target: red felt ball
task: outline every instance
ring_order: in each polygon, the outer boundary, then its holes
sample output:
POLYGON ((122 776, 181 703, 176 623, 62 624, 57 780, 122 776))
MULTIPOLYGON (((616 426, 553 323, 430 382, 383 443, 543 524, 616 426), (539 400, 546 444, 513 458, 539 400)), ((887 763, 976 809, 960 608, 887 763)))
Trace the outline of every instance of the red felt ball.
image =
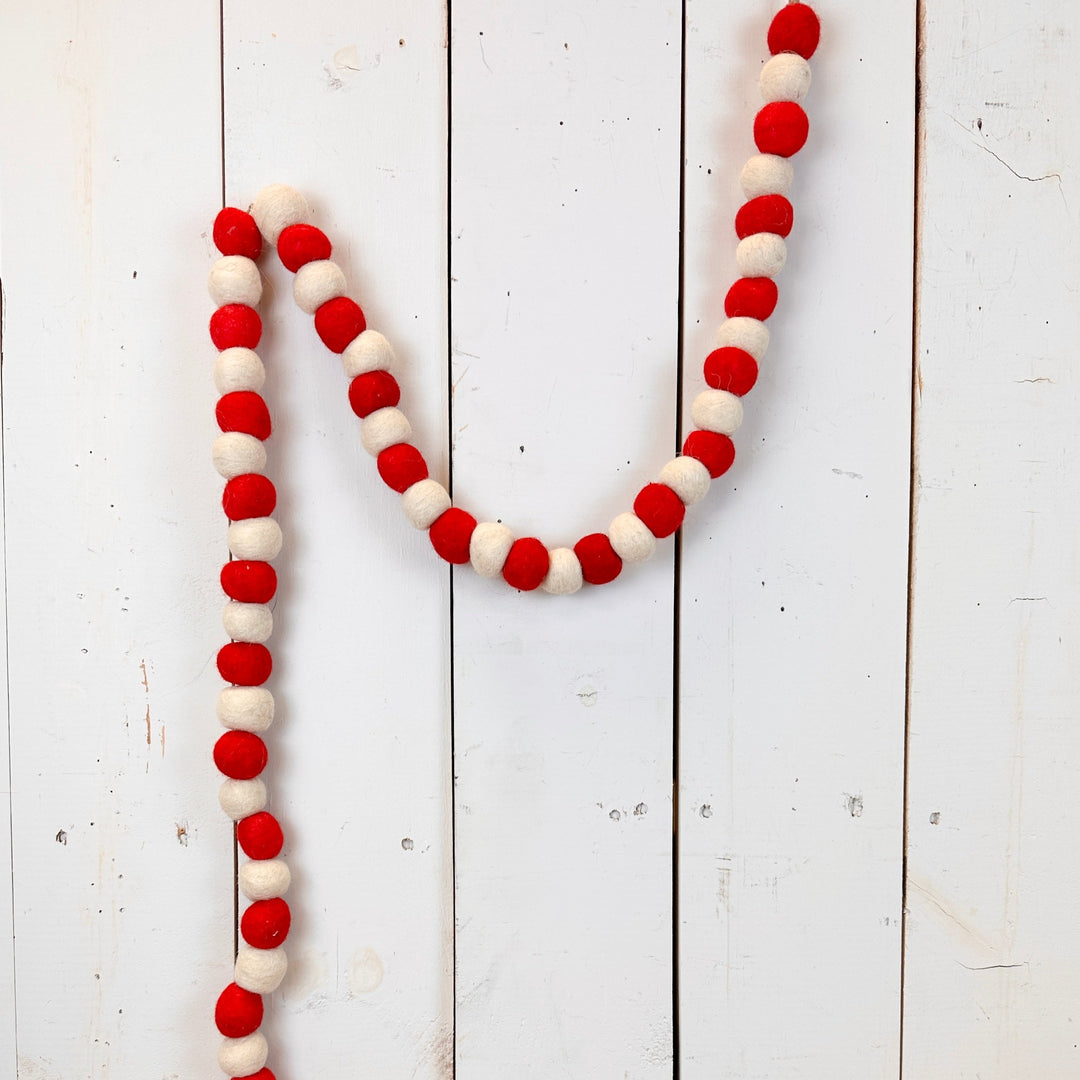
POLYGON ((256 735, 250 732, 239 730, 228 730, 215 743, 213 754, 215 764, 219 771, 230 778, 240 780, 249 780, 260 774, 265 767, 268 759, 266 744, 256 735))
POLYGON ((262 644, 243 642, 231 642, 220 649, 217 656, 217 664, 219 672, 226 681, 235 685, 254 686, 262 684, 269 678, 272 668, 272 659, 269 650, 262 644))
POLYGON ((238 1077, 232 1079, 234 1080, 276 1080, 275 1076, 269 1068, 265 1067, 256 1073, 245 1077, 238 1077))
POLYGON ((807 59, 811 57, 818 46, 820 35, 820 23, 814 11, 806 3, 789 3, 776 13, 768 30, 767 42, 771 54, 786 52, 796 53, 807 59))
POLYGON ((241 347, 253 349, 257 346, 261 336, 261 320, 257 312, 249 306, 240 304, 227 304, 217 309, 211 317, 209 327, 212 340, 216 348, 222 350, 232 347, 241 347))
POLYGON ((591 584, 598 585, 613 581, 622 570, 622 560, 613 548, 607 535, 600 533, 594 533, 581 538, 573 548, 581 565, 584 580, 591 584))
POLYGON ((425 461, 419 450, 407 443, 399 443, 386 448, 377 456, 377 467, 381 477, 387 485, 397 492, 402 493, 415 483, 428 477, 428 469, 425 461))
POLYGON ((782 195, 776 194, 765 194, 752 199, 743 205, 736 214, 735 223, 735 230, 740 239, 759 232, 766 232, 776 234, 786 238, 790 233, 793 223, 793 208, 789 200, 782 195))
POLYGON ((366 320, 362 310, 356 302, 347 297, 341 296, 327 301, 316 310, 314 318, 315 330, 326 346, 335 353, 342 353, 345 349, 366 327, 366 320))
POLYGON ((231 599, 246 603, 268 603, 276 593, 277 577, 274 569, 267 561, 235 560, 227 563, 223 566, 220 577, 223 590, 231 599))
POLYGON ((307 262, 330 259, 332 248, 330 241, 321 230, 309 224, 294 224, 286 228, 280 233, 277 244, 278 255, 283 265, 294 274, 307 262))
POLYGON ((252 391, 235 391, 226 394, 218 400, 215 411, 218 424, 223 432, 237 431, 249 434, 261 440, 268 438, 271 433, 271 420, 268 408, 264 400, 259 394, 252 391))
POLYGON ((725 299, 725 313, 730 318, 744 316, 765 321, 774 312, 778 297, 778 290, 774 281, 769 277, 739 278, 730 288, 725 299))
POLYGON ((476 519, 461 508, 452 507, 447 510, 429 527, 429 538, 436 553, 445 560, 453 564, 463 564, 469 562, 471 536, 477 524, 476 519))
POLYGON ((753 356, 739 348, 729 346, 717 349, 709 354, 704 363, 704 377, 708 386, 741 396, 745 394, 754 386, 758 373, 758 365, 753 356))
POLYGON ((226 484, 222 498, 222 506, 227 517, 232 521, 256 517, 266 517, 273 513, 276 505, 276 491, 272 482, 265 476, 258 474, 244 474, 231 478, 226 484))
POLYGON ((524 591, 530 591, 536 589, 544 579, 549 568, 549 555, 547 549, 539 539, 532 537, 516 539, 511 547, 503 567, 502 576, 512 587, 524 591))
POLYGON ((221 1034, 229 1038, 240 1038, 250 1034, 257 1030, 263 1020, 263 1003, 260 995, 242 988, 234 982, 229 984, 219 997, 215 1010, 215 1022, 221 1034))
POLYGON ((241 934, 246 943, 254 948, 269 949, 279 946, 286 940, 291 922, 291 914, 287 904, 280 896, 266 900, 256 901, 246 909, 241 919, 241 934))
POLYGON ((754 123, 754 140, 760 152, 785 157, 791 157, 804 146, 808 136, 808 118, 802 107, 792 101, 774 101, 764 106, 757 114, 754 123))
POLYGON ((262 811, 240 820, 237 825, 237 839, 244 853, 251 859, 262 860, 275 858, 281 851, 283 846, 283 833, 280 825, 274 816, 267 812, 262 811))
POLYGON ((661 538, 669 536, 679 528, 685 514, 685 506, 676 493, 667 485, 658 483, 649 483, 640 491, 633 504, 634 513, 639 517, 656 537, 661 538))
POLYGON ((262 238, 256 222, 250 214, 237 208, 227 207, 218 213, 213 224, 213 241, 222 255, 240 255, 254 260, 260 255, 262 244, 262 238))
POLYGON ((359 418, 364 418, 380 408, 396 406, 400 400, 400 388, 395 378, 386 370, 376 370, 358 375, 351 382, 349 388, 349 401, 354 412, 359 418))
POLYGON ((696 458, 706 466, 712 478, 717 478, 729 469, 735 457, 734 443, 725 435, 703 430, 694 430, 685 440, 682 451, 684 455, 696 458))

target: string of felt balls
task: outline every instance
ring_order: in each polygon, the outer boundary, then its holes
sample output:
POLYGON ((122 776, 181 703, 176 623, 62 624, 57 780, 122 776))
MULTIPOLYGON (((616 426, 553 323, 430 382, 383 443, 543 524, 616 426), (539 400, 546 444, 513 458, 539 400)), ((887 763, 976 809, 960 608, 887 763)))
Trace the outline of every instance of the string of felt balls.
POLYGON ((221 570, 221 585, 228 598, 222 621, 230 641, 217 652, 217 668, 228 685, 219 693, 218 715, 226 730, 214 747, 214 761, 225 778, 218 796, 246 859, 239 867, 239 890, 251 902, 243 913, 233 981, 221 992, 215 1011, 222 1071, 236 1080, 273 1080, 263 1025, 263 996, 278 988, 286 972, 290 910, 284 898, 291 882, 280 823, 266 810, 267 792, 261 776, 269 756, 262 736, 274 719, 274 698, 265 685, 273 667, 267 643, 274 627, 270 605, 278 585, 272 563, 282 547, 282 533, 274 517, 276 490, 265 474, 271 417, 261 391, 266 374, 259 355, 261 278, 256 262, 265 242, 276 247, 283 265, 295 274, 293 296, 328 349, 340 355, 350 381, 348 402, 361 421, 361 439, 385 483, 399 494, 411 524, 427 531, 436 553, 452 564, 470 563, 482 576, 501 576, 514 588, 564 594, 612 581, 626 563, 640 562, 681 525, 686 507, 700 500, 735 459, 731 438, 743 419, 742 398, 753 386, 770 337, 765 323, 777 304, 776 276, 784 266, 794 211, 787 197, 794 176, 790 159, 806 142, 809 122, 800 104, 811 85, 809 61, 819 42, 819 20, 808 5, 794 1, 777 12, 767 34, 771 57, 761 71, 760 86, 765 103, 753 122, 757 153, 740 172, 746 201, 735 217, 739 278, 729 289, 716 345, 704 362, 705 389, 690 409, 694 426, 677 457, 637 494, 632 511, 617 516, 606 533, 587 534, 572 547, 549 550, 537 537, 516 538, 501 522, 480 522, 452 502, 445 488, 431 477, 400 403, 392 349, 384 336, 367 328, 363 310, 346 295, 345 275, 331 259, 332 246, 325 234, 308 222, 309 208, 298 191, 276 184, 258 193, 250 212, 226 207, 214 221, 213 239, 222 256, 210 270, 209 289, 217 308, 210 321, 210 335, 219 352, 214 369, 220 435, 213 444, 213 464, 226 481, 223 497, 230 559, 221 570))

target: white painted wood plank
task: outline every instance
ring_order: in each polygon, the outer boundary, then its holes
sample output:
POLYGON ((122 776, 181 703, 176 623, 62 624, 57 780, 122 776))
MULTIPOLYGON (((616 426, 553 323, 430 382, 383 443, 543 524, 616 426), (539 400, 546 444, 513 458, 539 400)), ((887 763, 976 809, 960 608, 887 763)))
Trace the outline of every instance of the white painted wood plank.
MULTIPOLYGON (((820 8, 824 30, 809 97, 810 141, 795 160, 794 221, 769 350, 736 440, 737 461, 684 527, 682 552, 679 876, 682 1077, 686 1080, 845 1076, 894 1078, 898 1071, 907 515, 909 459, 914 3, 863 8, 847 3, 820 8)), ((746 2, 719 6, 693 2, 689 11, 687 98, 686 408, 696 393, 735 269, 733 215, 743 201, 737 173, 753 149, 752 119, 761 102, 756 84, 774 5, 746 2)))
POLYGON ((9 629, 12 791, 19 1075, 71 1080, 93 1076, 208 1075, 216 1068, 211 1004, 229 969, 232 858, 208 760, 214 731, 212 662, 218 605, 212 566, 221 541, 208 449, 214 426, 206 394, 205 224, 219 187, 217 5, 91 4, 53 0, 8 12, 0 45, 0 124, 8 150, 0 162, 0 235, 5 302, 3 389, 9 629))
MULTIPOLYGON (((6 573, 0 569, 0 608, 5 614, 0 630, 0 684, 3 688, 3 697, 0 701, 0 786, 3 790, 0 796, 0 1019, 0 1065, 10 1074, 14 1074, 16 1066, 15 968, 14 945, 13 873, 11 838, 11 782, 9 744, 10 728, 7 696, 8 678, 8 659, 6 573)), ((3 297, 0 285, 0 432, 3 428, 2 366, 3 362, 3 297)), ((0 497, 0 536, 4 531, 4 503, 0 497)), ((0 241, 3 236, 2 213, 0 213, 0 241)))
MULTIPOLYGON (((325 349, 291 298, 291 277, 266 253, 263 264, 274 294, 265 311, 267 395, 277 422, 269 468, 279 490, 279 518, 286 536, 276 617, 274 682, 283 717, 272 746, 271 798, 288 831, 294 878, 290 973, 271 1007, 272 1065, 284 1076, 375 1072, 386 1078, 446 1078, 452 1053, 452 894, 450 814, 448 571, 434 556, 425 535, 411 529, 362 446, 338 358, 325 349)), ((290 182, 307 194, 371 326, 388 335, 399 356, 403 402, 434 475, 446 480, 446 97, 445 12, 440 4, 328 3, 314 11, 288 4, 230 0, 225 7, 226 178, 228 199, 243 206, 267 182, 290 182)))
MULTIPOLYGON (((462 1, 452 4, 452 311, 454 498, 482 520, 502 519, 520 536, 539 535, 551 548, 603 530, 670 456, 675 441, 678 257, 680 20, 677 11, 649 4, 548 2, 523 8, 462 1)), ((458 1078, 593 1076, 670 1077, 672 1069, 671 845, 672 545, 668 540, 648 567, 627 568, 617 582, 567 598, 515 593, 466 569, 454 577, 458 1078)))
POLYGON ((1080 14, 1074 5, 971 4, 926 4, 917 421, 918 482, 914 572, 909 809, 909 861, 904 1060, 907 1080, 946 1076, 1002 1080, 1019 1076, 1074 1077, 1079 1069, 1074 1008, 1080 989, 1080 932, 1076 924, 1077 877, 1071 852, 1080 821, 1074 790, 1080 747, 1075 718, 1080 686, 1076 663, 1079 449, 1075 422, 1080 400, 1074 345, 1080 333, 1080 243, 1075 218, 1080 112, 1074 78, 1080 14))

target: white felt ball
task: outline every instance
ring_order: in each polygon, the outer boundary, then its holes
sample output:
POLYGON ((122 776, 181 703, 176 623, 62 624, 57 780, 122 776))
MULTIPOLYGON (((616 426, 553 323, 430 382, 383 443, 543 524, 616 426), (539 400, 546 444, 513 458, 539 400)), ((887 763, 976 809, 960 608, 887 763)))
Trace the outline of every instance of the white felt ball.
POLYGON ((264 238, 272 245, 276 245, 280 233, 289 226, 307 221, 312 214, 305 199, 296 189, 284 184, 273 184, 262 189, 256 196, 250 211, 256 222, 264 238))
POLYGON ((328 300, 345 295, 347 288, 346 277, 338 265, 329 260, 316 260, 303 265, 296 274, 293 285, 293 294, 297 306, 307 313, 312 315, 328 300))
POLYGON ((362 445, 372 456, 376 456, 389 446, 408 441, 411 435, 411 426, 407 418, 398 408, 386 407, 375 411, 360 421, 362 445))
POLYGON ((747 317, 736 317, 725 320, 718 329, 716 336, 716 348, 730 347, 739 348, 753 356, 755 360, 760 361, 767 350, 770 338, 768 328, 762 321, 747 317))
POLYGON ((268 729, 274 721, 274 700, 270 691, 263 687, 230 686, 220 690, 217 702, 217 714, 220 721, 225 727, 259 733, 268 729))
POLYGON ((654 535, 640 518, 629 511, 616 517, 609 526, 608 535, 613 548, 625 563, 637 563, 648 559, 655 549, 656 539, 654 535))
POLYGON ((402 506, 406 515, 416 529, 428 529, 451 505, 451 499, 443 486, 436 481, 429 478, 414 483, 402 495, 402 506))
POLYGON ((549 551, 549 569, 540 586, 544 591, 554 595, 567 595, 577 592, 582 587, 583 581, 582 569, 577 556, 571 548, 560 547, 549 551))
POLYGON ((236 822, 262 810, 267 803, 267 793, 265 785, 262 780, 258 778, 243 780, 229 778, 224 781, 219 789, 219 802, 226 815, 236 822))
POLYGON ((244 519, 234 522, 228 527, 227 542, 230 551, 235 558, 244 560, 271 561, 280 553, 283 539, 280 527, 272 517, 244 519))
POLYGON ((230 601, 225 606, 223 612, 223 623, 225 631, 233 641, 263 643, 271 637, 273 629, 273 615, 268 605, 230 601))
POLYGON ((368 329, 362 332, 348 344, 341 356, 345 373, 350 378, 375 370, 392 370, 395 360, 393 350, 385 337, 376 331, 368 329))
POLYGON ((256 392, 260 391, 265 381, 265 370, 260 358, 253 350, 239 347, 231 347, 219 353, 214 365, 214 382, 219 393, 223 395, 231 392, 247 390, 256 392))
POLYGON ((267 457, 265 448, 262 442, 253 436, 242 432, 227 432, 222 434, 214 441, 212 449, 212 459, 216 471, 227 480, 239 475, 250 473, 262 473, 266 467, 267 457))
POLYGON ((673 490, 685 505, 691 505, 700 501, 708 492, 711 480, 708 468, 698 459, 688 456, 680 456, 671 460, 664 466, 659 475, 659 481, 673 490))
POLYGON ((251 860, 240 865, 238 879, 241 892, 249 899, 254 901, 269 899, 285 895, 291 883, 291 872, 283 859, 268 859, 266 860, 251 860))
POLYGON ((477 525, 471 536, 469 552, 471 565, 478 574, 485 577, 496 577, 501 573, 507 557, 515 539, 514 535, 508 527, 498 522, 482 522, 477 525))
POLYGON ((234 981, 244 989, 254 993, 263 994, 271 993, 278 988, 287 970, 288 963, 284 947, 265 949, 242 946, 237 956, 234 968, 234 981))
POLYGON ((268 1043, 261 1031, 256 1031, 250 1035, 236 1039, 227 1038, 223 1039, 218 1055, 219 1066, 228 1077, 246 1077, 256 1073, 264 1067, 268 1057, 268 1043))
POLYGON ((740 176, 740 181, 747 200, 766 194, 788 195, 793 179, 793 164, 787 159, 776 155, 760 154, 747 159, 740 176))
POLYGON ((811 85, 811 68, 806 59, 797 53, 786 52, 775 55, 762 67, 759 83, 762 96, 765 102, 782 101, 803 101, 811 85))
POLYGON ((707 389, 698 394, 692 405, 691 417, 697 428, 727 435, 734 434, 741 425, 743 418, 743 406, 741 398, 726 391, 715 389, 707 389))
POLYGON ((741 275, 745 277, 776 277, 785 265, 787 252, 784 239, 780 235, 769 233, 756 233, 746 237, 739 242, 736 249, 736 260, 741 275))
POLYGON ((261 275, 254 261, 246 257, 238 255, 228 255, 218 259, 211 268, 208 285, 210 295, 216 305, 241 304, 253 307, 257 307, 261 297, 262 289, 261 275))

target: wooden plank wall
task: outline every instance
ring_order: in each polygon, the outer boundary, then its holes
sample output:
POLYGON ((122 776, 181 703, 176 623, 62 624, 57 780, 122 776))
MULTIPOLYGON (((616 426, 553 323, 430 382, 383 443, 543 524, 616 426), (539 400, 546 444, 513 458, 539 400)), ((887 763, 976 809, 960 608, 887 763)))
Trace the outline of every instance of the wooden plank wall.
MULTIPOLYGON (((1072 206, 1080 121, 1072 71, 1079 17, 1069 4, 928 0, 867 4, 820 5, 825 28, 810 96, 811 144, 797 160, 794 229, 768 356, 748 403, 735 466, 648 565, 570 599, 524 594, 441 565, 401 514, 360 446, 340 371, 291 302, 289 277, 267 257, 263 353, 276 426, 269 453, 286 541, 275 621, 272 807, 286 825, 294 874, 290 972, 267 1016, 277 1080, 307 1075, 484 1080, 512 1071, 527 1078, 1024 1080, 1078 1075, 1072 1013, 1080 976, 1070 839, 1075 830, 1076 416, 1079 247, 1072 206)), ((46 3, 0 12, 0 239, 7 739, 0 738, 0 856, 0 1079, 218 1075, 210 1008, 231 967, 234 857, 211 766, 224 528, 208 449, 214 433, 205 287, 213 213, 278 179, 305 190, 371 323, 395 342, 406 406, 433 471, 473 513, 558 545, 605 526, 672 454, 735 269, 733 229, 772 5, 549 0, 533 5, 328 2, 306 11, 280 1, 46 3)))

